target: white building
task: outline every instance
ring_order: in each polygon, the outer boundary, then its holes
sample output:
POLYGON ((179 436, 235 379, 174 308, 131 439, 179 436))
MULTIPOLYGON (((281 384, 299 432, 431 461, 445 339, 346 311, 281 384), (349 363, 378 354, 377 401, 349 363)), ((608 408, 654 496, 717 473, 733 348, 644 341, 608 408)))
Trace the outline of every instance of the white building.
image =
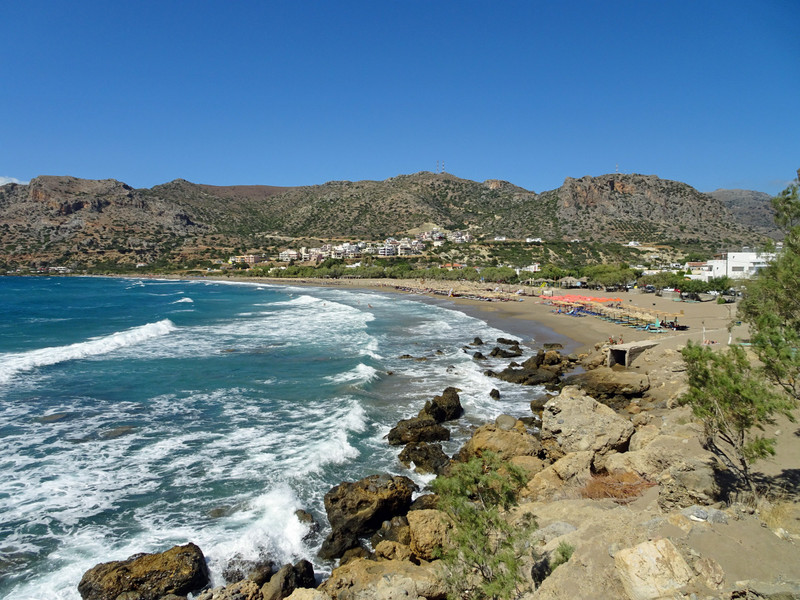
POLYGON ((758 271, 766 267, 775 257, 775 253, 747 252, 728 252, 716 255, 715 259, 707 261, 708 269, 703 272, 707 274, 706 281, 710 278, 728 277, 734 279, 743 279, 750 278, 756 275, 758 271))

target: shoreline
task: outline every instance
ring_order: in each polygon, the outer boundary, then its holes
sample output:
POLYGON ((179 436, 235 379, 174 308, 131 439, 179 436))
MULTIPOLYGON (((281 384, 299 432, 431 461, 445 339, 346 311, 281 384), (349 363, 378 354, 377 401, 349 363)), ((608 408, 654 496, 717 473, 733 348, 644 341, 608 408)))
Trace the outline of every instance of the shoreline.
POLYGON ((333 287, 364 290, 410 296, 423 302, 460 311, 529 342, 532 338, 539 347, 544 343, 562 343, 564 353, 588 353, 594 350, 596 344, 645 341, 658 341, 660 348, 678 350, 689 341, 699 344, 711 344, 721 347, 749 338, 747 326, 736 321, 736 304, 718 304, 713 301, 701 302, 681 301, 633 291, 607 293, 581 289, 537 288, 504 285, 489 289, 486 284, 414 279, 339 279, 331 280, 252 277, 187 277, 162 275, 145 277, 160 279, 175 279, 264 283, 281 286, 333 287), (689 329, 681 331, 668 330, 660 333, 640 330, 592 316, 578 317, 555 313, 556 308, 547 301, 572 294, 586 294, 619 300, 616 304, 627 310, 645 312, 676 320, 689 329), (459 295, 447 296, 449 292, 486 298, 482 300, 459 295), (515 294, 520 289, 525 290, 523 295, 515 294))

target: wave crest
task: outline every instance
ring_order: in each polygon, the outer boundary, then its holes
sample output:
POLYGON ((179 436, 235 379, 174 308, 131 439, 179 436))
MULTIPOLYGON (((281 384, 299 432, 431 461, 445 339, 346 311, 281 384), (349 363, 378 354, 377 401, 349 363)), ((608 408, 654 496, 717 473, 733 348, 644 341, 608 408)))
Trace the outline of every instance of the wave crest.
POLYGON ((40 367, 53 365, 68 361, 106 354, 125 347, 139 344, 154 338, 169 334, 178 328, 168 319, 155 322, 105 336, 90 339, 86 341, 63 346, 43 348, 20 353, 9 353, 0 357, 0 384, 8 382, 13 376, 20 372, 29 371, 40 367))

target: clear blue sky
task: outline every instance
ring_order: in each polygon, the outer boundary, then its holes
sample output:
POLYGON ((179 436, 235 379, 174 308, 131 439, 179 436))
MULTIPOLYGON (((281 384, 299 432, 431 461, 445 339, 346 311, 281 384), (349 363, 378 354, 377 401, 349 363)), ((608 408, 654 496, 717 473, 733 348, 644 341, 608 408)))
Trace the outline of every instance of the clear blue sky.
POLYGON ((305 1, 19 1, 3 3, 3 33, 0 37, 0 177, 25 181, 40 174, 119 179, 135 187, 148 187, 177 178, 208 184, 307 185, 333 180, 384 179, 398 174, 436 170, 438 160, 454 175, 474 180, 503 179, 537 192, 559 187, 565 178, 619 171, 652 174, 689 183, 702 191, 738 187, 776 193, 792 179, 800 163, 800 3, 796 1, 594 1, 590 2, 433 0, 305 1))

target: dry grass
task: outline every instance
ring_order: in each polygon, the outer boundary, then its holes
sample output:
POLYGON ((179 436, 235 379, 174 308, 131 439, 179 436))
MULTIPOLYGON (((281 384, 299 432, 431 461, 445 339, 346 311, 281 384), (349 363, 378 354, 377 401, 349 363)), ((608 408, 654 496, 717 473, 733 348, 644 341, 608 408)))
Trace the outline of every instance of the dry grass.
POLYGON ((797 535, 800 534, 800 504, 788 501, 778 501, 771 504, 766 510, 762 510, 760 515, 765 524, 772 530, 782 529, 791 534, 797 535))
POLYGON ((645 490, 656 485, 631 472, 616 472, 593 476, 579 491, 581 497, 592 499, 611 499, 621 504, 630 502, 642 495, 645 490))

